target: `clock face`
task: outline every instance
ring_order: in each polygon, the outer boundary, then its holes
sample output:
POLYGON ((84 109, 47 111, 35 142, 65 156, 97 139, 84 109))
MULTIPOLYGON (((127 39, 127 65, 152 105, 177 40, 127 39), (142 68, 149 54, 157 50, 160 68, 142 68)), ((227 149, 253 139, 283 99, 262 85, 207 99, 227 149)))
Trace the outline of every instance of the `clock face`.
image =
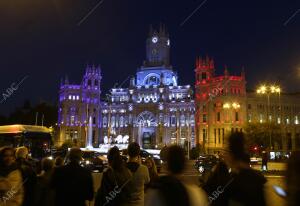
POLYGON ((158 41, 158 37, 152 37, 152 41, 153 43, 157 43, 158 41))

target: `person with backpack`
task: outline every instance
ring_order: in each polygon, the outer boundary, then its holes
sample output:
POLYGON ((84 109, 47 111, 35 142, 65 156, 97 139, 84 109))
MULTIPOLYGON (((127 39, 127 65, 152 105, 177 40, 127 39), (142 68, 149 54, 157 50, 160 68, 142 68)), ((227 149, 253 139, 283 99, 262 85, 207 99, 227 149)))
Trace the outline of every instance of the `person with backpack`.
POLYGON ((129 190, 128 197, 128 201, 126 205, 131 206, 143 206, 144 204, 144 192, 145 184, 148 184, 150 181, 149 172, 147 167, 141 164, 140 149, 139 143, 133 142, 128 145, 127 152, 128 150, 129 159, 127 163, 127 168, 131 171, 132 175, 131 179, 127 185, 129 190))
POLYGON ((166 159, 167 165, 168 175, 160 177, 156 188, 150 189, 147 194, 145 206, 172 206, 176 205, 185 206, 208 206, 208 200, 206 194, 202 189, 195 185, 189 185, 182 182, 181 176, 185 167, 185 162, 186 160, 184 150, 180 147, 176 145, 168 147, 167 152, 166 159))
POLYGON ((107 158, 108 158, 108 162, 109 166, 107 170, 103 172, 102 182, 97 192, 94 206, 114 206, 126 204, 128 201, 127 195, 128 193, 128 189, 127 185, 130 180, 131 176, 131 172, 127 168, 123 160, 117 147, 114 147, 109 150, 107 158))

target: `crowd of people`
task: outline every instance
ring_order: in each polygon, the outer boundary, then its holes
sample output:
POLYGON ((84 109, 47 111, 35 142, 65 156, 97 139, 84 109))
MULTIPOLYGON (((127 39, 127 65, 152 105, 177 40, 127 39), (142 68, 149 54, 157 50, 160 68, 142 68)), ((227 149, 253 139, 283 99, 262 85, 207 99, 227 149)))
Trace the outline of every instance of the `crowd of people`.
MULTIPOLYGON (((267 180, 260 172, 252 169, 249 165, 250 157, 247 152, 244 133, 234 133, 228 137, 228 147, 220 156, 220 160, 202 185, 196 184, 186 184, 183 174, 186 162, 185 150, 176 145, 170 145, 164 152, 164 159, 166 166, 166 174, 158 175, 155 163, 151 157, 147 158, 143 162, 140 156, 140 145, 134 142, 129 144, 127 150, 129 158, 125 161, 117 147, 111 148, 107 155, 109 167, 103 172, 99 188, 95 188, 91 171, 81 166, 82 153, 79 148, 71 148, 68 155, 68 163, 64 164, 64 158, 58 157, 54 160, 47 158, 42 159, 40 172, 28 157, 28 149, 24 147, 16 148, 6 147, 0 148, 0 206, 84 206, 89 205, 102 206, 195 206, 221 205, 226 206, 263 206, 267 206, 265 187, 267 180)), ((300 184, 300 152, 294 152, 290 158, 286 178, 286 198, 287 205, 292 206, 298 205, 299 201, 300 184)))

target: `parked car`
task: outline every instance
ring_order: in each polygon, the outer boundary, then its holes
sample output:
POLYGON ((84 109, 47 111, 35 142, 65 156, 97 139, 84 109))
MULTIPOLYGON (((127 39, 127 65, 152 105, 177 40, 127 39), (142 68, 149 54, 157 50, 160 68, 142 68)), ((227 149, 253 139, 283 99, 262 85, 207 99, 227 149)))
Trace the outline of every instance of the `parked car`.
POLYGON ((254 156, 250 158, 250 164, 252 165, 257 164, 261 164, 262 162, 262 158, 260 157, 256 157, 254 156))
POLYGON ((194 167, 201 173, 199 174, 203 174, 212 170, 212 169, 218 162, 219 161, 217 157, 213 155, 200 155, 195 162, 194 167))
POLYGON ((94 151, 84 150, 86 151, 82 151, 82 159, 80 162, 81 166, 82 166, 94 172, 101 172, 107 167, 108 163, 107 159, 104 155, 94 151))

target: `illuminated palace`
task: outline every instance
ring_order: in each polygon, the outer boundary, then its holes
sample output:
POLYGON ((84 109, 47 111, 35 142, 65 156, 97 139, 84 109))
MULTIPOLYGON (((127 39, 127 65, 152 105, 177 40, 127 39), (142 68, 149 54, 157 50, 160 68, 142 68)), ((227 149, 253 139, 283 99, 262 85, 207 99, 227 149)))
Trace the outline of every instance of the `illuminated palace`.
POLYGON ((195 109, 192 89, 190 85, 186 85, 182 86, 178 85, 178 78, 177 74, 173 69, 170 63, 170 39, 164 27, 162 27, 157 31, 151 29, 148 37, 146 41, 146 59, 143 64, 137 71, 135 77, 130 77, 130 83, 128 88, 121 88, 117 87, 110 90, 107 101, 100 102, 101 89, 100 91, 101 73, 100 68, 88 67, 82 81, 81 85, 72 85, 66 80, 64 84, 61 84, 59 95, 60 102, 59 106, 59 110, 60 142, 70 139, 76 139, 83 144, 87 141, 88 125, 92 125, 92 142, 94 147, 98 147, 99 144, 106 143, 111 143, 122 137, 128 136, 130 141, 136 141, 144 148, 159 148, 166 144, 174 143, 189 147, 195 146, 195 109))
POLYGON ((101 108, 100 101, 101 89, 100 85, 102 76, 100 67, 91 66, 87 66, 86 71, 83 77, 81 84, 79 85, 70 84, 67 76, 64 81, 61 82, 59 93, 58 120, 59 134, 58 138, 56 142, 59 145, 68 140, 76 141, 82 146, 86 145, 88 133, 88 128, 89 124, 92 129, 91 134, 92 142, 98 143, 98 137, 100 136, 101 120, 101 108))
POLYGON ((182 86, 178 85, 178 76, 170 64, 170 40, 164 28, 160 28, 158 32, 151 30, 146 41, 146 59, 143 65, 138 70, 135 76, 131 78, 129 88, 112 88, 109 97, 109 101, 102 105, 102 135, 104 139, 110 136, 123 135, 129 135, 132 141, 136 141, 144 148, 150 148, 161 147, 166 144, 173 143, 177 143, 183 145, 193 146, 195 133, 194 124, 194 103, 192 93, 192 88, 188 85, 182 86))
POLYGON ((196 75, 195 90, 196 120, 196 142, 201 144, 205 148, 206 152, 213 152, 222 150, 225 146, 226 142, 226 136, 234 131, 244 131, 246 127, 252 124, 259 124, 268 123, 278 125, 280 138, 270 138, 270 148, 277 151, 290 151, 300 148, 300 127, 299 123, 300 109, 300 94, 292 94, 282 93, 280 88, 272 85, 260 87, 256 92, 246 91, 245 71, 242 71, 240 76, 230 75, 226 67, 223 76, 215 76, 214 62, 210 57, 205 58, 198 58, 196 62, 195 75, 196 75))
POLYGON ((227 68, 224 69, 224 74, 220 76, 215 75, 214 61, 210 58, 197 58, 195 69, 195 96, 193 92, 193 88, 189 85, 179 85, 177 74, 170 64, 170 40, 165 28, 161 27, 158 31, 151 29, 146 40, 146 58, 143 64, 137 71, 135 75, 130 77, 129 86, 125 88, 117 87, 111 89, 105 101, 100 102, 101 89, 100 85, 102 77, 100 67, 87 66, 81 84, 76 85, 70 84, 67 78, 60 84, 58 118, 59 136, 56 143, 60 144, 67 140, 77 141, 81 146, 92 145, 97 148, 99 145, 120 142, 136 141, 144 148, 160 148, 164 145, 174 143, 187 147, 192 147, 199 143, 208 153, 222 150, 225 146, 227 135, 235 131, 244 131, 252 124, 274 123, 280 131, 280 138, 274 138, 270 131, 270 142, 269 147, 277 151, 288 151, 300 148, 300 94, 289 94, 281 92, 280 88, 266 84, 255 92, 247 91, 244 71, 239 75, 231 75, 227 68))

